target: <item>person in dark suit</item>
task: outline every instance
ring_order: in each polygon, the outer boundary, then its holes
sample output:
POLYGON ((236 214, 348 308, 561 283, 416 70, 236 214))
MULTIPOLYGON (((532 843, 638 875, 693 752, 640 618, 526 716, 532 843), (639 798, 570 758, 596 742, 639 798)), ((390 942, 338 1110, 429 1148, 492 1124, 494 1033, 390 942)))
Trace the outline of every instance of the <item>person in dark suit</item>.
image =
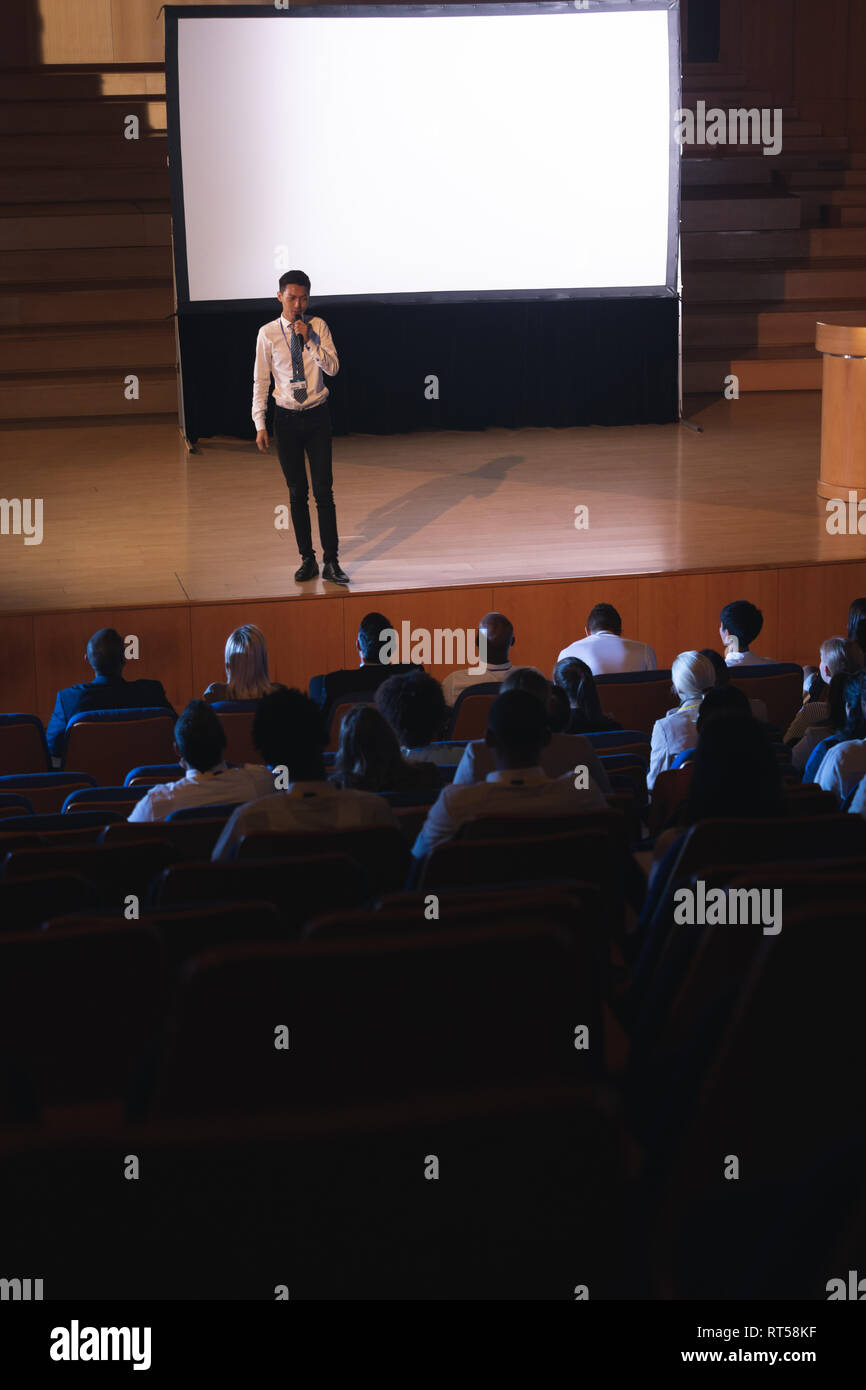
POLYGON ((327 723, 335 706, 348 696, 359 694, 368 695, 372 699, 379 686, 391 676, 423 668, 405 664, 382 664, 380 654, 385 639, 382 634, 393 629, 388 619, 380 613, 373 612, 365 615, 360 624, 356 644, 360 659, 360 667, 353 669, 343 669, 312 677, 310 684, 310 695, 323 711, 327 723))
POLYGON ((125 662, 123 639, 116 630, 105 628, 93 634, 87 643, 86 658, 94 673, 94 679, 64 688, 57 693, 55 707, 46 732, 48 748, 53 757, 62 758, 65 751, 67 725, 76 714, 95 710, 128 709, 147 707, 164 707, 175 715, 161 682, 149 679, 125 680, 122 673, 125 662))

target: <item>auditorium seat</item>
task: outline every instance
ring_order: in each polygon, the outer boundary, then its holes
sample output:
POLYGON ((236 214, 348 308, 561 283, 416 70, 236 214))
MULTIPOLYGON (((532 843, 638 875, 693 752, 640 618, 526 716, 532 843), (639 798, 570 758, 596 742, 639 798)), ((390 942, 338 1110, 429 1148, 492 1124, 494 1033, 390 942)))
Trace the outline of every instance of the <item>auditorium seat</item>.
POLYGON ((64 767, 89 774, 97 784, 111 786, 122 783, 130 765, 148 763, 167 762, 173 753, 173 733, 175 720, 171 713, 160 707, 127 710, 102 710, 83 712, 74 716, 67 727, 64 767))
POLYGON ((780 662, 755 665, 739 665, 730 668, 730 683, 743 691, 750 700, 759 699, 766 705, 769 723, 786 730, 803 703, 803 668, 797 664, 780 662))
MULTIPOLYGON (((122 818, 122 810, 108 809, 98 807, 84 809, 71 817, 61 812, 40 814, 36 813, 26 816, 5 818, 0 825, 0 834, 7 836, 17 832, 42 836, 54 832, 69 837, 70 841, 89 838, 95 842, 104 826, 113 820, 122 818)), ((57 839, 53 842, 57 845, 61 841, 57 839)))
POLYGON ((184 777, 186 771, 182 765, 177 763, 146 765, 133 768, 125 776, 123 785, 127 787, 142 786, 146 788, 151 786, 174 782, 184 777))
POLYGON ((225 819, 220 816, 210 819, 198 819, 191 821, 130 822, 122 821, 108 825, 99 839, 103 843, 109 845, 162 842, 171 845, 181 860, 200 859, 209 859, 215 845, 225 825, 225 819))
POLYGON ((4 776, 25 773, 38 773, 50 770, 50 763, 42 721, 35 716, 23 713, 0 713, 0 775, 4 776))
POLYGON ((166 823, 176 824, 182 822, 197 820, 220 819, 226 821, 242 802, 212 803, 196 806, 183 807, 171 812, 166 819, 166 823))
POLYGON ((691 762, 659 773, 653 786, 648 824, 651 836, 656 836, 662 832, 676 811, 687 799, 691 783, 693 768, 691 762))
POLYGON ((483 738, 486 732, 490 707, 501 692, 501 683, 485 682, 465 689, 459 694, 452 711, 449 726, 449 741, 469 741, 483 738))
POLYGON ((29 799, 22 795, 14 793, 2 793, 0 797, 0 819, 12 816, 19 816, 33 813, 34 809, 29 799))
POLYGON ((227 741, 224 757, 227 762, 238 765, 262 763, 262 759, 253 742, 252 735, 254 720, 259 701, 254 700, 247 701, 223 701, 213 702, 211 707, 219 717, 226 735, 227 741))
POLYGON ((144 787, 135 788, 118 786, 112 787, 80 788, 66 797, 62 809, 64 813, 74 812, 76 814, 101 810, 113 810, 126 817, 148 789, 144 787))
MULTIPOLYGON (((141 929, 151 933, 160 944, 165 965, 172 972, 195 956, 222 946, 270 942, 284 942, 288 939, 284 920, 271 902, 250 900, 218 902, 148 911, 143 912, 138 922, 141 929)), ((57 917, 44 922, 47 929, 64 927, 99 928, 105 925, 105 917, 81 912, 73 916, 57 917)))
POLYGON ((150 881, 167 866, 179 858, 178 852, 164 840, 151 843, 109 844, 84 844, 57 848, 19 849, 7 855, 2 868, 2 878, 9 879, 43 873, 50 874, 70 872, 79 874, 94 885, 99 893, 100 903, 106 910, 122 914, 128 897, 132 894, 139 899, 139 906, 144 904, 150 881))
POLYGON ((374 703, 370 697, 363 699, 350 695, 341 698, 339 702, 332 707, 328 727, 329 733, 328 738, 327 751, 336 754, 339 748, 341 733, 342 721, 346 714, 358 704, 369 704, 374 703))
POLYGON ((639 730, 645 735, 650 735, 656 720, 664 717, 678 702, 672 688, 672 674, 670 670, 601 674, 595 678, 599 700, 605 714, 621 723, 624 729, 639 730))
POLYGON ((93 787, 97 784, 91 776, 70 770, 36 774, 18 774, 0 778, 0 791, 25 795, 35 813, 60 812, 67 797, 71 792, 86 787, 93 787))
POLYGON ((345 856, 325 854, 302 858, 271 858, 260 860, 236 860, 212 862, 180 861, 165 869, 154 881, 148 907, 161 908, 226 901, 263 901, 271 904, 277 909, 286 930, 298 935, 305 923, 319 912, 354 907, 367 900, 370 888, 367 876, 359 866, 345 856))
POLYGON ((90 1121, 62 1134, 18 1133, 0 1136, 0 1210, 7 1269, 38 1272, 55 1300, 197 1300, 272 1300, 281 1284, 292 1300, 554 1300, 570 1297, 578 1279, 599 1299, 637 1297, 635 1261, 627 1255, 629 1148, 622 1122, 596 1088, 509 1087, 481 1095, 449 1094, 430 1100, 338 1111, 318 1104, 315 1115, 196 1124, 184 1119, 128 1127, 123 1134, 90 1121), (125 1154, 145 1155, 139 1182, 122 1180, 125 1154), (433 1153, 441 1164, 442 1181, 424 1181, 433 1153))
POLYGON ((70 873, 14 878, 0 878, 0 921, 3 933, 37 928, 50 918, 95 909, 98 905, 98 896, 92 884, 78 874, 70 873))
POLYGON ((257 832, 244 836, 237 848, 236 859, 300 858, 334 854, 352 859, 367 873, 372 891, 385 892, 402 889, 406 884, 411 861, 410 849, 399 829, 388 826, 368 826, 349 829, 307 833, 291 832, 257 832))
POLYGON ((291 945, 224 948, 196 958, 184 974, 175 997, 172 1027, 161 1050, 145 1112, 151 1115, 286 1112, 338 1103, 399 1100, 496 1085, 588 1081, 602 1071, 601 1000, 595 978, 576 970, 576 943, 564 932, 547 927, 485 926, 462 932, 318 942, 313 939, 291 945), (575 1027, 588 1027, 588 1047, 575 1047, 575 1027), (275 1029, 288 1028, 288 1048, 275 1047, 275 1029))
POLYGON ((866 852, 866 823, 858 817, 825 814, 814 816, 793 816, 786 818, 754 820, 744 819, 707 819, 692 827, 688 832, 679 857, 671 876, 672 881, 687 879, 705 864, 715 862, 737 862, 753 864, 765 861, 797 859, 808 860, 830 857, 843 857, 866 852))
POLYGON ((623 750, 631 754, 637 750, 649 763, 651 744, 651 734, 641 730, 625 728, 621 730, 608 730, 597 732, 591 732, 580 735, 590 742, 598 755, 617 753, 623 750))

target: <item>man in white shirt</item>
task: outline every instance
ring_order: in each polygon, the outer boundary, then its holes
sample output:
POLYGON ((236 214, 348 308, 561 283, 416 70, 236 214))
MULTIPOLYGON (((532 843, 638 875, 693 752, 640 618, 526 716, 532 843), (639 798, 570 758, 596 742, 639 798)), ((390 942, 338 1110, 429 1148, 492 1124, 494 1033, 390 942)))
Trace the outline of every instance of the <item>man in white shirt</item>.
POLYGON ((725 661, 728 666, 741 666, 761 664, 775 664, 774 659, 757 655, 750 650, 751 643, 758 637, 763 625, 763 616, 761 610, 748 601, 734 601, 723 608, 720 615, 719 635, 725 647, 725 661))
POLYGON ((340 790, 326 778, 323 756, 328 737, 321 712, 311 699, 295 689, 280 689, 262 698, 255 717, 253 741, 273 771, 274 778, 284 780, 286 788, 239 807, 229 819, 213 851, 213 860, 231 858, 244 835, 264 831, 303 833, 375 825, 398 825, 388 802, 376 794, 355 790, 340 790))
POLYGON ((479 654, 483 662, 481 666, 455 671, 449 674, 441 684, 448 707, 454 707, 461 693, 475 685, 501 682, 512 669, 509 652, 515 640, 512 623, 502 613, 492 612, 485 615, 479 623, 479 654))
POLYGON ((587 618, 584 638, 577 640, 560 652, 557 663, 573 656, 584 661, 594 676, 626 672, 657 670, 657 662, 654 650, 645 643, 622 637, 622 618, 611 604, 600 603, 593 608, 587 618))
POLYGON ((346 586, 350 581, 338 562, 338 535, 333 491, 331 422, 327 401, 329 394, 323 375, 336 376, 340 366, 328 325, 319 317, 304 318, 311 284, 306 272, 291 269, 280 276, 278 297, 283 314, 260 328, 256 345, 252 410, 257 447, 262 453, 270 448, 265 421, 270 376, 274 375, 275 433, 280 465, 289 488, 292 522, 302 562, 294 577, 299 584, 313 579, 320 573, 313 546, 308 503, 308 483, 304 451, 308 455, 323 555, 323 580, 346 586))
POLYGON ((509 816, 572 817, 583 811, 604 810, 607 802, 584 768, 573 769, 565 776, 554 779, 547 776, 540 765, 541 751, 549 740, 550 733, 543 706, 536 697, 523 690, 513 690, 500 695, 491 706, 486 740, 495 755, 496 770, 488 774, 485 781, 469 785, 445 786, 431 809, 413 847, 413 856, 423 858, 435 848, 451 839, 463 823, 481 818, 509 816))
POLYGON ((176 810, 213 804, 240 803, 264 796, 273 790, 273 775, 266 766, 229 767, 223 759, 226 737, 222 724, 211 706, 202 700, 193 700, 184 710, 175 724, 174 736, 176 753, 186 772, 179 780, 150 788, 133 809, 128 818, 130 822, 150 822, 166 820, 176 810))

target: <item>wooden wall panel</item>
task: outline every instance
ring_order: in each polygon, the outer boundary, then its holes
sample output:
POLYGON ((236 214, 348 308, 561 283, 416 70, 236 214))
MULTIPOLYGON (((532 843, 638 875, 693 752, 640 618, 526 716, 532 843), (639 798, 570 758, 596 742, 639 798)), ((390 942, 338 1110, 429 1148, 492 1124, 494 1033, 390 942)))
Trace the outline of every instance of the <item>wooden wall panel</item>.
POLYGON ((811 0, 796 0, 794 16, 794 88, 797 99, 804 97, 835 97, 847 95, 849 15, 850 0, 822 0, 818 6, 811 0))
MULTIPOLYGON (((484 587, 463 589, 410 591, 384 595, 347 596, 344 600, 345 626, 342 664, 348 669, 358 665, 356 642, 358 624, 368 611, 382 611, 399 634, 403 622, 408 621, 413 629, 426 629, 432 635, 436 628, 474 630, 482 617, 495 608, 492 588, 484 587)), ((432 661, 424 667, 439 680, 457 667, 457 662, 436 664, 432 661)))
POLYGON ((0 647, 3 657, 0 667, 0 712, 9 713, 17 712, 36 713, 37 709, 33 619, 30 615, 0 615, 0 647))
POLYGON ((804 664, 817 664, 820 643, 831 636, 847 636, 848 609, 852 600, 866 595, 866 563, 832 566, 813 566, 779 571, 779 645, 786 658, 804 664))
POLYGON ((275 681, 307 691, 311 675, 341 667, 343 651, 343 633, 342 597, 324 599, 272 601, 194 606, 191 610, 191 648, 194 695, 199 697, 210 683, 224 679, 224 649, 226 640, 234 628, 245 623, 255 623, 263 630, 268 646, 270 675, 275 681))
POLYGON ((100 627, 113 627, 125 637, 135 635, 139 640, 140 659, 128 662, 124 675, 129 679, 148 678, 161 680, 175 709, 181 709, 192 696, 192 674, 190 652, 189 609, 183 605, 175 607, 85 611, 35 615, 34 620, 37 713, 46 721, 52 714, 57 689, 91 679, 93 674, 85 659, 87 639, 100 627))
POLYGON ((566 646, 585 635, 586 617, 593 606, 600 602, 612 603, 622 615, 624 635, 638 636, 637 578, 608 579, 602 578, 516 586, 497 586, 494 590, 494 607, 507 615, 515 626, 514 662, 518 665, 535 666, 550 677, 559 652, 566 646))
POLYGON ((761 0, 758 4, 751 3, 744 6, 741 12, 742 67, 750 86, 768 90, 779 105, 791 104, 794 95, 795 39, 794 15, 796 0, 761 0))
MULTIPOLYGON (((41 34, 41 63, 46 64, 97 64, 114 62, 110 0, 38 0, 38 11, 41 34)), ((141 6, 141 0, 134 0, 136 7, 141 6)))
POLYGON ((764 617, 763 629, 754 647, 757 654, 787 660, 787 654, 778 648, 778 570, 761 571, 642 577, 638 580, 639 630, 635 635, 652 646, 656 652, 659 668, 668 668, 679 651, 711 647, 722 652, 719 630, 719 613, 726 603, 741 599, 749 600, 760 608, 764 617))

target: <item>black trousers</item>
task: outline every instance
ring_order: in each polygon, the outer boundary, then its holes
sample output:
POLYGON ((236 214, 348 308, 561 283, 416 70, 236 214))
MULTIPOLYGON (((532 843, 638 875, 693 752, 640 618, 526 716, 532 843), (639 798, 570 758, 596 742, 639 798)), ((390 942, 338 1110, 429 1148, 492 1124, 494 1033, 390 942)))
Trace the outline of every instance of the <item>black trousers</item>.
POLYGON ((319 405, 303 411, 291 411, 276 405, 274 430, 280 465, 289 488, 291 517, 300 555, 303 559, 314 556, 308 501, 309 493, 305 453, 308 457, 324 563, 338 559, 338 536, 333 492, 331 420, 326 400, 319 405))

